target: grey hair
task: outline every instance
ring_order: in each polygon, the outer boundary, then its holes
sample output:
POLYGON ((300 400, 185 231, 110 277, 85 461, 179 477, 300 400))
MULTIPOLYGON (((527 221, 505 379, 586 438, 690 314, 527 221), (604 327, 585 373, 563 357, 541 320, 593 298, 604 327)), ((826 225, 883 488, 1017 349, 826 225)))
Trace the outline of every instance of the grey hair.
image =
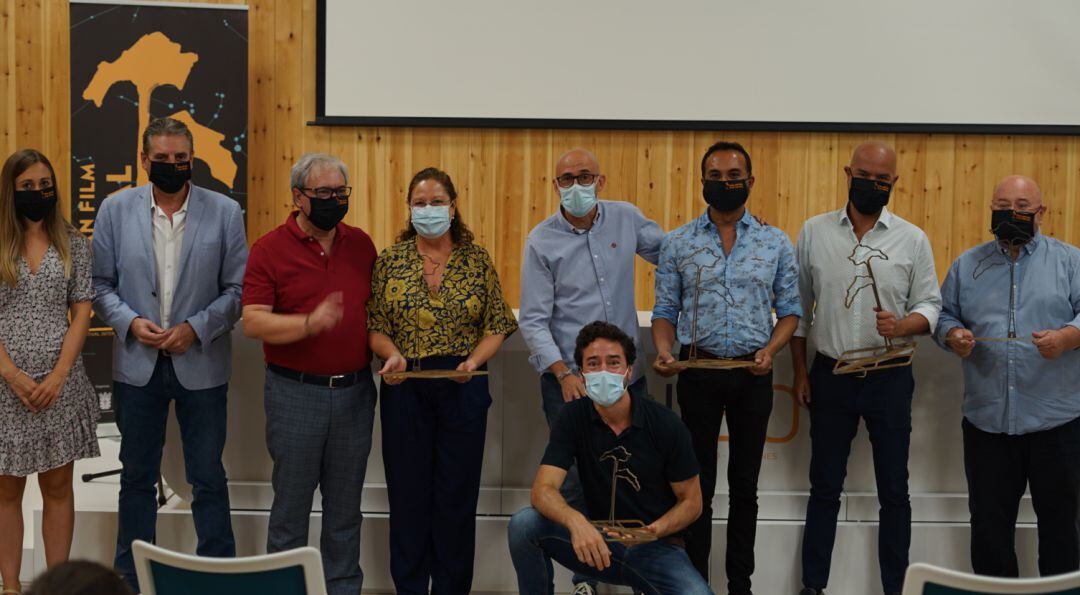
POLYGON ((143 132, 142 140, 143 146, 143 154, 150 155, 150 138, 158 136, 183 136, 187 138, 192 153, 193 151, 193 136, 186 124, 179 120, 167 117, 152 119, 143 132))
POLYGON ((297 162, 292 166, 290 174, 290 183, 292 188, 304 188, 308 177, 312 170, 330 167, 336 167, 345 179, 346 184, 348 184, 348 171, 347 167, 343 161, 337 157, 323 153, 308 153, 301 156, 297 162))

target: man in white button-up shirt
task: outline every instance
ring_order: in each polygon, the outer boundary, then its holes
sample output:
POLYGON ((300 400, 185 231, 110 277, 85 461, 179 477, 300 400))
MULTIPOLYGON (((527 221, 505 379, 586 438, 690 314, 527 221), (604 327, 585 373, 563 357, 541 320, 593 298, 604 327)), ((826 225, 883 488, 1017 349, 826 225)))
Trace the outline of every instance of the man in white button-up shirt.
POLYGON ((871 439, 880 506, 879 562, 885 594, 899 594, 908 562, 911 514, 907 471, 914 380, 909 365, 861 374, 836 375, 831 372, 837 360, 847 350, 883 346, 885 342, 928 332, 935 324, 941 309, 941 299, 930 243, 922 230, 885 209, 897 177, 897 157, 891 146, 871 141, 858 146, 846 171, 850 198, 845 208, 813 217, 804 226, 798 240, 799 286, 804 314, 791 342, 796 396, 810 411, 812 452, 810 470, 811 489, 802 552, 804 595, 820 595, 827 583, 848 456, 861 419, 865 421, 871 439), (807 371, 807 337, 817 348, 811 370, 807 371), (867 267, 869 261, 881 307, 877 303, 867 267))

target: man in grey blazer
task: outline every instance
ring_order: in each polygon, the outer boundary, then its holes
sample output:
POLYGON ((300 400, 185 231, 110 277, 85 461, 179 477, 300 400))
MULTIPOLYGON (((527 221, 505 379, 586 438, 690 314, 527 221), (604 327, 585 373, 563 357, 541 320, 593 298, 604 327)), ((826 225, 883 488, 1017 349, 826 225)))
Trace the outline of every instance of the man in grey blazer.
POLYGON ((242 213, 236 200, 189 183, 193 158, 192 136, 185 124, 170 118, 153 119, 143 134, 142 164, 152 184, 124 190, 104 200, 98 213, 93 237, 95 312, 114 329, 114 398, 117 422, 122 436, 120 456, 122 467, 115 567, 139 593, 130 545, 136 539, 154 542, 156 519, 155 485, 158 479, 170 400, 174 402, 182 438, 187 478, 193 488, 192 510, 198 541, 198 555, 227 558, 235 555, 226 475, 221 460, 226 434, 226 393, 231 372, 230 331, 240 316, 241 286, 248 252, 242 213))

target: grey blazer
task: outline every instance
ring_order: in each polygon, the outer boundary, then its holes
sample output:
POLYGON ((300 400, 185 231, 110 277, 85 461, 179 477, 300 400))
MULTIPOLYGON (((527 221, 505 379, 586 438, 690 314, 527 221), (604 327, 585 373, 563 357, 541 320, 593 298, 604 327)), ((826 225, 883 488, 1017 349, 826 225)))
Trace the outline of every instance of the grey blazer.
MULTIPOLYGON (((219 386, 228 382, 231 372, 231 330, 240 316, 241 288, 248 252, 242 212, 237 202, 223 195, 191 184, 189 194, 185 227, 172 304, 171 320, 189 322, 198 337, 188 351, 172 358, 177 379, 185 389, 198 390, 219 386)), ((133 318, 142 317, 160 325, 160 300, 152 233, 152 186, 148 184, 119 192, 103 201, 96 218, 92 244, 94 256, 93 279, 96 296, 93 302, 94 311, 115 330, 113 380, 135 386, 144 386, 150 381, 159 352, 141 343, 128 332, 133 318)))

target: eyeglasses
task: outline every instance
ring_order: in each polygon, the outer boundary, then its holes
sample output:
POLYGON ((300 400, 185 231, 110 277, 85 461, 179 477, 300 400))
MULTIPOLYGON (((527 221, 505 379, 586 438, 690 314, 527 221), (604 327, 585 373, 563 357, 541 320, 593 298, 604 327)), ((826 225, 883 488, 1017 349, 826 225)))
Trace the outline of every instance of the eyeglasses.
POLYGON ((576 176, 568 173, 557 177, 556 181, 559 187, 565 188, 569 188, 574 185, 575 181, 580 185, 585 186, 591 185, 596 181, 600 174, 588 173, 583 173, 576 176))
POLYGON ((410 207, 423 208, 431 206, 438 207, 448 206, 452 204, 453 200, 446 198, 448 199, 438 198, 440 199, 435 199, 430 202, 414 201, 410 202, 410 207))
POLYGON ((303 195, 309 198, 314 198, 322 200, 326 200, 332 198, 348 198, 351 194, 352 188, 348 185, 335 188, 324 187, 312 188, 306 188, 302 187, 298 188, 303 195), (310 195, 308 191, 314 192, 310 195))

